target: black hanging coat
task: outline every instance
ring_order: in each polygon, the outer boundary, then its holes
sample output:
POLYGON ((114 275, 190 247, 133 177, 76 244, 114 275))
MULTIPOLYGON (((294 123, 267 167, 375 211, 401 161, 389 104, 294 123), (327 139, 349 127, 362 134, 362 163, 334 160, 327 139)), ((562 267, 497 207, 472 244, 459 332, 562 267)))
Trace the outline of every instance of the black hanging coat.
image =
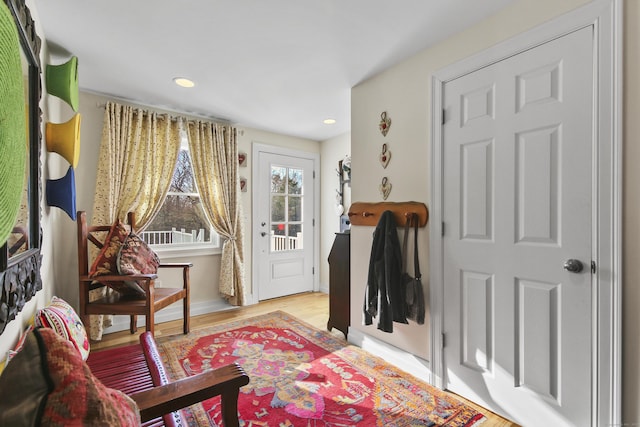
POLYGON ((392 211, 384 211, 381 216, 374 232, 369 267, 368 277, 364 305, 364 325, 371 325, 374 317, 378 317, 378 329, 387 332, 393 332, 393 321, 407 324, 406 291, 402 280, 402 265, 401 248, 398 237, 395 219, 392 211))

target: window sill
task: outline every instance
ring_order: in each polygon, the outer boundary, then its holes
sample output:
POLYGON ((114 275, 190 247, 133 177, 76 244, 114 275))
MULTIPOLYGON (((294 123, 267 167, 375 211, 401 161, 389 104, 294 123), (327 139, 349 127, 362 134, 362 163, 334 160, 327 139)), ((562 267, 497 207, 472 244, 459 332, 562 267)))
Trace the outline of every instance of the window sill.
POLYGON ((161 260, 177 258, 186 258, 196 256, 218 255, 222 252, 220 247, 202 247, 192 246, 174 247, 168 248, 164 247, 150 246, 157 254, 161 260))

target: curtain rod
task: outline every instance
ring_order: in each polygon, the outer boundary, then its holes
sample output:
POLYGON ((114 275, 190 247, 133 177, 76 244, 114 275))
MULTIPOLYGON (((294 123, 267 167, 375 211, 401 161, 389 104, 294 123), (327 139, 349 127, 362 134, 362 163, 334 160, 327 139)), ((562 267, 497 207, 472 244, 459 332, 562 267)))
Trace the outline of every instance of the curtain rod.
MULTIPOLYGON (((155 107, 149 107, 138 105, 131 105, 132 107, 141 109, 144 114, 150 114, 154 113, 160 116, 165 116, 169 117, 173 121, 177 121, 178 117, 175 116, 181 116, 182 119, 187 120, 203 120, 224 125, 233 125, 228 121, 223 121, 218 119, 199 116, 194 116, 187 113, 180 112, 174 111, 150 111, 145 108, 157 108, 155 107)), ((106 107, 106 103, 102 103, 96 102, 96 107, 104 109, 106 107)))
MULTIPOLYGON (((146 115, 154 113, 158 115, 159 116, 166 116, 172 121, 177 121, 178 117, 175 117, 170 114, 172 113, 165 112, 149 111, 143 108, 139 108, 143 111, 141 112, 146 115)), ((106 103, 102 103, 96 102, 96 107, 99 108, 103 109, 106 107, 106 103)), ((186 117, 183 119, 187 119, 186 117)))
MULTIPOLYGON (((192 118, 216 122, 216 123, 233 125, 230 120, 213 117, 179 111, 148 104, 143 104, 137 101, 121 97, 106 95, 102 93, 89 91, 84 91, 96 95, 109 98, 109 100, 116 102, 124 102, 143 109, 148 108, 160 110, 164 112, 158 114, 177 114, 187 116, 192 118)), ((96 105, 99 108, 104 108, 107 104, 97 102, 96 105)))
MULTIPOLYGON (((200 119, 205 120, 219 124, 235 126, 228 121, 221 121, 217 119, 206 118, 199 116, 193 116, 189 117, 181 117, 186 120, 200 119)), ((163 112, 156 112, 156 114, 168 116, 172 121, 176 121, 177 117, 170 116, 171 114, 175 114, 179 115, 188 113, 173 112, 165 111, 163 112)), ((106 103, 96 102, 96 107, 104 109, 106 107, 106 103)), ((240 136, 243 136, 245 132, 244 129, 239 129, 235 128, 240 136)), ((143 114, 147 114, 152 113, 149 111, 142 108, 143 114)), ((145 106, 135 105, 139 107, 143 107, 145 106)), ((156 108, 154 107, 147 107, 150 108, 156 108)))

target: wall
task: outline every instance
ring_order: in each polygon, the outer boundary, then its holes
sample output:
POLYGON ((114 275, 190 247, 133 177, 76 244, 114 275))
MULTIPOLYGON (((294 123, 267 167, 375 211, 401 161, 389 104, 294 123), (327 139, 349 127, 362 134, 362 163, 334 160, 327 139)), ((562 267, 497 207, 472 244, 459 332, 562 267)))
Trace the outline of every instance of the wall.
MULTIPOLYGON (((340 219, 336 211, 336 192, 339 188, 339 180, 337 172, 338 162, 351 152, 351 145, 350 132, 321 142, 321 168, 320 172, 321 186, 321 242, 320 265, 320 290, 329 293, 329 266, 327 260, 335 237, 335 233, 340 231, 340 219)), ((350 185, 345 184, 344 189, 343 203, 344 213, 346 214, 351 203, 351 189, 350 185)))
MULTIPOLYGON (((389 175, 394 185, 391 200, 412 199, 424 201, 429 205, 428 190, 430 186, 429 155, 431 76, 433 72, 448 65, 587 3, 587 0, 521 0, 481 23, 421 53, 380 75, 354 88, 352 92, 352 140, 353 168, 362 171, 353 177, 353 200, 379 200, 372 183, 379 180, 381 171, 376 169, 372 146, 377 146, 381 141, 375 130, 377 116, 382 111, 387 110, 394 121, 387 137, 396 160, 396 153, 402 151, 420 159, 418 168, 415 159, 403 169, 411 172, 390 170, 389 175), (395 132, 399 128, 404 128, 402 137, 395 132), (419 187, 409 191, 406 187, 413 185, 419 187), (401 194, 395 192, 398 186, 402 187, 401 194)), ((635 165, 640 159, 640 87, 637 77, 640 73, 640 3, 636 0, 624 1, 624 61, 623 169, 623 282, 622 393, 623 423, 636 426, 640 421, 640 341, 638 334, 640 327, 640 271, 637 267, 640 250, 640 198, 637 184, 640 180, 640 169, 635 165)), ((356 300, 352 308, 352 324, 361 318, 360 296, 362 291, 353 285, 364 281, 366 270, 365 250, 370 244, 369 230, 352 231, 352 299, 356 300)), ((406 348, 411 346, 411 338, 420 339, 429 332, 426 328, 417 328, 400 342, 388 340, 393 344, 406 348)))

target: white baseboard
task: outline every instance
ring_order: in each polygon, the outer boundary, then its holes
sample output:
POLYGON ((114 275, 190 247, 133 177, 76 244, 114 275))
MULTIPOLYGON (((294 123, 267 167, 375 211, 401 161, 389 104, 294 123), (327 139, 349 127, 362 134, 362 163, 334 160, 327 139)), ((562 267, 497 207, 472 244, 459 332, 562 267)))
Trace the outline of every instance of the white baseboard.
POLYGON ((382 358, 396 367, 428 383, 431 383, 431 374, 430 363, 428 361, 387 343, 381 341, 353 328, 349 328, 348 337, 349 342, 377 356, 382 358))
POLYGON ((327 283, 320 283, 319 292, 326 293, 324 294, 329 294, 329 284, 327 283))
MULTIPOLYGON (((237 308, 228 304, 223 299, 195 302, 190 305, 190 315, 194 316, 222 311, 237 308)), ((183 316, 183 312, 182 303, 180 302, 155 313, 155 324, 176 320, 181 320, 183 316)), ((130 329, 129 328, 129 316, 123 316, 114 316, 112 326, 105 329, 103 333, 106 334, 130 329)), ((145 326, 145 316, 138 316, 137 324, 139 328, 145 326)))

